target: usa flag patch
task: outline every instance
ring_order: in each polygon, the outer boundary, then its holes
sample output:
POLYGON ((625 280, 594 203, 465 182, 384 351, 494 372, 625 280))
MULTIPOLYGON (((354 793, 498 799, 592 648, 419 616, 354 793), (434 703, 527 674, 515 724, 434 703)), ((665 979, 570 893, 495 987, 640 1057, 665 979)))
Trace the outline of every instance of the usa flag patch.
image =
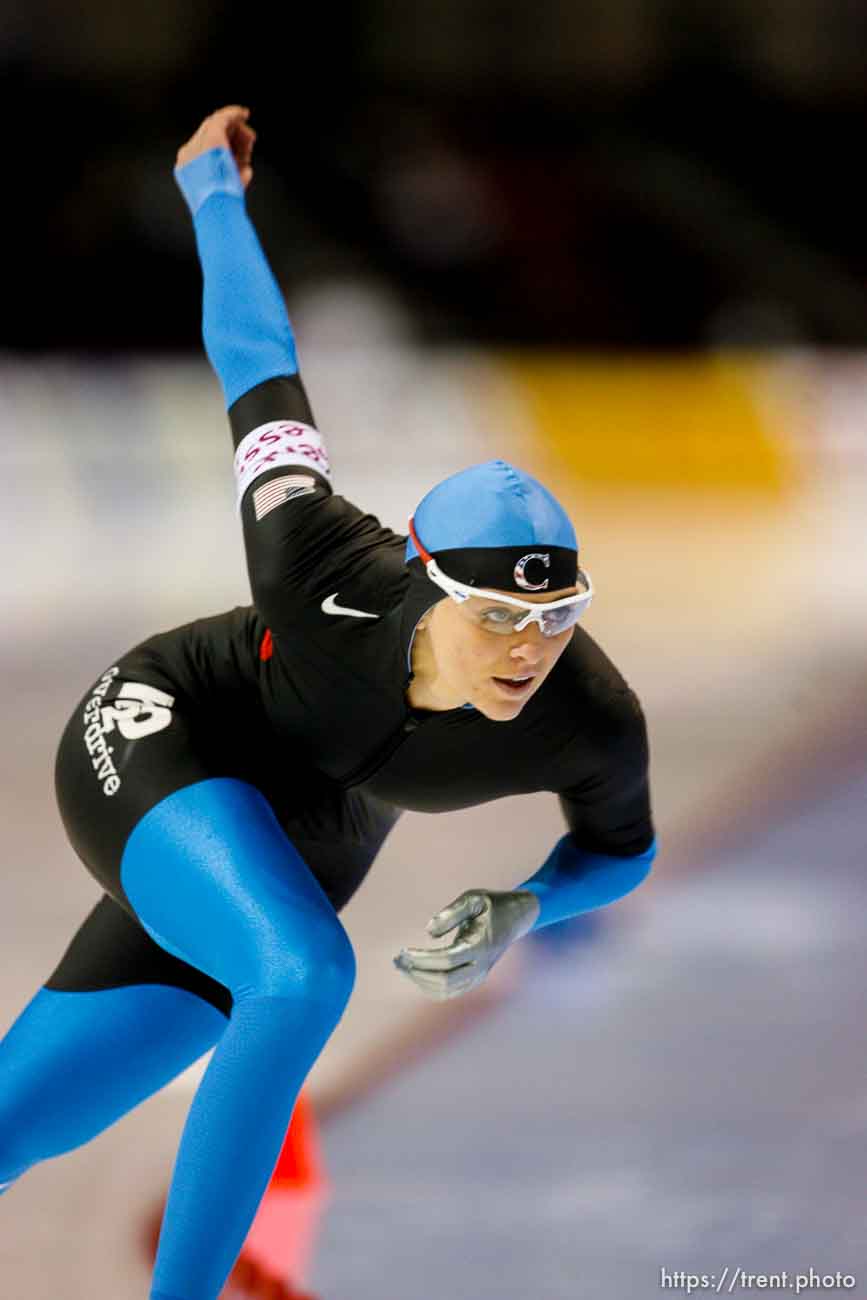
POLYGON ((253 498, 255 517, 257 522, 277 507, 297 497, 311 493, 315 490, 315 480, 308 475, 295 474, 276 477, 253 491, 253 498))

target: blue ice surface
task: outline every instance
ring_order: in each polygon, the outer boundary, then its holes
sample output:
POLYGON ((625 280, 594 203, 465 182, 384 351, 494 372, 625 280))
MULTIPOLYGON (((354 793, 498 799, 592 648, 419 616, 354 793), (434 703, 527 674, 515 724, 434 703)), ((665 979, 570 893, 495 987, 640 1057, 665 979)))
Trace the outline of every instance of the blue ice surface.
POLYGON ((454 1300, 643 1300, 659 1294, 660 1268, 721 1276, 722 1270, 851 1272, 858 1284, 840 1294, 867 1296, 867 1109, 864 1090, 867 959, 863 831, 867 767, 832 794, 686 877, 653 883, 653 894, 620 925, 613 909, 595 943, 563 944, 562 960, 536 950, 521 989, 504 1007, 325 1127, 324 1146, 333 1190, 310 1283, 323 1300, 365 1300, 444 1293, 454 1300))

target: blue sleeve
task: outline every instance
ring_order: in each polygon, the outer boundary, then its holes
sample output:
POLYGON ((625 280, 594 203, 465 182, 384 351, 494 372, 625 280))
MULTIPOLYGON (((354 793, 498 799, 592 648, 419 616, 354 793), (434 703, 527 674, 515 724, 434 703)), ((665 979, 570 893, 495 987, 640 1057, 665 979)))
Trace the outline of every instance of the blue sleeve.
POLYGON ((175 178, 192 213, 198 251, 204 279, 203 310, 203 335, 206 354, 222 385, 226 407, 265 380, 297 373, 298 367, 294 338, 283 298, 246 211, 242 184, 229 148, 213 149, 175 170, 175 178))
POLYGON ((516 888, 535 893, 540 900, 541 909, 532 929, 537 930, 552 923, 607 905, 635 889, 647 876, 657 852, 656 838, 643 853, 627 857, 618 857, 579 850, 568 833, 560 839, 539 871, 516 888))

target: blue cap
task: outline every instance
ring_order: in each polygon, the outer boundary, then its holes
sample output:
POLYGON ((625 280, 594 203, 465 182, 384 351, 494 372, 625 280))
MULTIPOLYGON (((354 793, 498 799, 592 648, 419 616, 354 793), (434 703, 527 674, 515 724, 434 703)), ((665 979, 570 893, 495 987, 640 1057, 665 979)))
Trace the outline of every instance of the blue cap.
MULTIPOLYGON (((578 543, 571 520, 554 496, 537 480, 504 460, 493 460, 459 472, 442 481, 422 499, 413 517, 413 527, 419 542, 449 576, 472 585, 489 586, 499 589, 527 589, 527 582, 516 582, 515 565, 541 552, 547 557, 544 562, 552 591, 576 583, 578 543)), ((405 561, 424 563, 412 537, 407 538, 405 561)))

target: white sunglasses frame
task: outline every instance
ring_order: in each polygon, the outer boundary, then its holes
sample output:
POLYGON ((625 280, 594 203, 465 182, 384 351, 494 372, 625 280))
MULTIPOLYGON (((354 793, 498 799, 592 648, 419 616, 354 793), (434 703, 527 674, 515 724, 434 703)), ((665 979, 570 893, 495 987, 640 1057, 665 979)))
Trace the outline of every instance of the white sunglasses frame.
POLYGON ((472 597, 482 597, 498 603, 511 605, 528 610, 527 615, 511 628, 511 632, 522 632, 532 621, 537 623, 543 635, 547 635, 542 620, 543 612, 575 605, 580 605, 582 614, 592 601, 594 590, 590 575, 579 567, 578 574, 588 583, 588 590, 550 602, 530 602, 488 589, 475 588, 451 578, 440 569, 432 557, 425 565, 428 577, 459 605, 472 597))

